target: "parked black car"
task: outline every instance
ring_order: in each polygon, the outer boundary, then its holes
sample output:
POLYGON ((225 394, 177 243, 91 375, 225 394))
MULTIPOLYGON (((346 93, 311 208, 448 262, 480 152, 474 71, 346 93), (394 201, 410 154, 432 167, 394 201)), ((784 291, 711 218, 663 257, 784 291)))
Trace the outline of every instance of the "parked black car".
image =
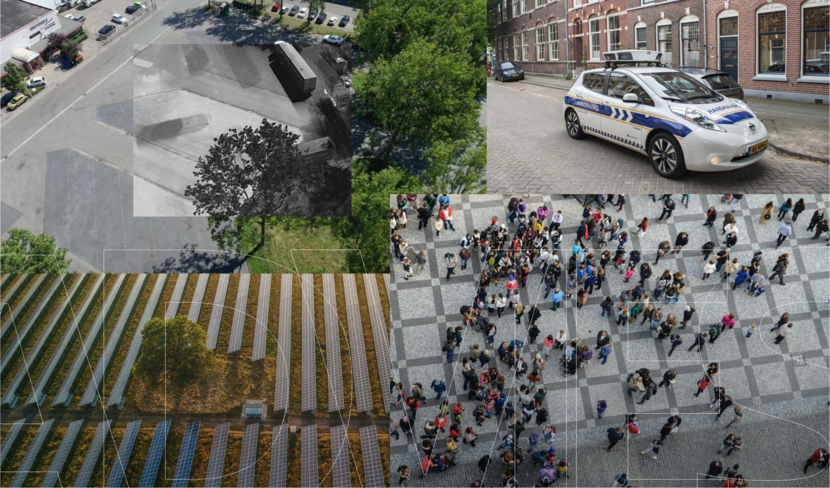
POLYGON ((318 24, 323 24, 327 16, 326 14, 321 12, 316 18, 316 21, 314 21, 318 24))
POLYGON ((290 10, 288 14, 290 16, 296 16, 299 10, 299 7, 295 5, 290 10))
POLYGON ((708 68, 686 67, 679 67, 678 70, 691 76, 718 93, 726 97, 744 99, 744 92, 741 86, 727 73, 720 70, 708 68))
POLYGON ((125 11, 126 13, 131 15, 139 10, 141 10, 142 7, 135 5, 131 5, 127 7, 125 11))
POLYGON ((98 31, 99 36, 99 40, 107 37, 111 32, 115 30, 115 26, 111 24, 108 24, 104 26, 98 31))
POLYGON ((348 15, 344 15, 341 19, 338 25, 341 27, 345 27, 348 23, 350 21, 350 17, 348 15))
POLYGON ((495 79, 503 82, 509 80, 525 80, 524 70, 514 61, 507 60, 509 61, 503 61, 497 65, 494 74, 495 79))
POLYGON ((0 107, 6 107, 9 102, 15 96, 20 92, 14 91, 8 91, 0 97, 0 107))

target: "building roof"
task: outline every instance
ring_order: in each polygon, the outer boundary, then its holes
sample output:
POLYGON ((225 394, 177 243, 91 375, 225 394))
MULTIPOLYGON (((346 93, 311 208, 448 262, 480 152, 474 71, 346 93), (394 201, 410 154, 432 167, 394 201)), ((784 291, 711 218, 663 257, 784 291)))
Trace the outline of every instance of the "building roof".
POLYGON ((50 9, 46 8, 20 0, 3 0, 0 4, 0 34, 0 38, 5 38, 21 28, 50 12, 50 9))

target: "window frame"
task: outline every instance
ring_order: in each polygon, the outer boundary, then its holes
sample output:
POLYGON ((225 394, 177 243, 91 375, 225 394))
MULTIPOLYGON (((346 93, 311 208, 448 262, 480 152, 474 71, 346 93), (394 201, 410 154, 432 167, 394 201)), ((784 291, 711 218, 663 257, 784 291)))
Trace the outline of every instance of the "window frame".
POLYGON ((686 51, 684 41, 689 40, 697 40, 698 54, 698 59, 696 67, 700 67, 701 46, 700 41, 700 23, 699 19, 695 17, 694 19, 685 20, 681 19, 679 23, 680 27, 680 31, 679 35, 680 41, 680 66, 692 67, 686 59, 686 51), (694 38, 690 37, 684 37, 684 25, 697 24, 697 37, 694 38))
POLYGON ((644 22, 640 22, 634 26, 634 32, 635 50, 648 50, 647 35, 647 26, 644 22), (644 47, 640 48, 640 41, 638 37, 638 33, 641 29, 644 33, 643 39, 644 47))
MULTIPOLYGON (((805 77, 814 77, 818 79, 826 78, 830 77, 830 73, 822 74, 811 74, 806 72, 807 60, 807 43, 806 14, 808 10, 817 9, 830 9, 830 5, 822 2, 805 1, 801 7, 801 24, 802 40, 801 44, 802 54, 801 58, 802 58, 800 70, 801 70, 800 76, 805 77)), ((813 29, 809 32, 824 32, 824 30, 813 29)), ((825 50, 830 51, 830 47, 827 47, 827 42, 825 42, 825 50)))
POLYGON ((559 27, 558 22, 555 21, 547 24, 548 32, 548 47, 549 51, 548 55, 548 59, 552 61, 559 61, 559 27), (555 38, 551 34, 555 31, 555 38))
MULTIPOLYGON (((656 51, 661 53, 668 54, 673 58, 672 54, 673 50, 673 24, 670 20, 669 22, 661 23, 657 22, 655 31, 656 47, 656 51), (661 28, 667 29, 668 35, 666 40, 661 41, 660 36, 661 28), (663 44, 668 44, 668 50, 661 49, 663 44)), ((673 64, 673 59, 672 59, 671 63, 673 64)), ((665 56, 662 57, 665 59, 665 56)))
POLYGON ((522 57, 521 62, 525 62, 529 61, 529 53, 528 30, 526 29, 521 32, 521 51, 522 57))
POLYGON ((622 30, 621 26, 620 19, 621 14, 618 12, 614 14, 610 14, 606 16, 607 51, 615 51, 620 49, 622 45, 622 30), (616 32, 618 37, 617 49, 615 49, 611 41, 612 32, 616 32), (610 26, 610 22, 612 18, 616 20, 616 29, 612 30, 610 26))
POLYGON ((589 61, 596 61, 600 60, 601 52, 601 43, 600 34, 601 36, 600 20, 598 17, 588 18, 589 26, 589 61), (597 55, 598 56, 594 57, 594 35, 596 35, 596 41, 597 55), (592 28, 592 27, 596 21, 597 29, 595 33, 592 28))
POLYGON ((513 34, 513 53, 514 57, 512 59, 518 62, 520 59, 521 48, 520 43, 520 34, 521 33, 517 32, 513 34))
POLYGON ((540 24, 536 29, 536 61, 545 61, 547 52, 546 31, 546 26, 540 24), (541 42, 539 41, 541 36, 541 42))
POLYGON ((756 48, 755 52, 756 58, 756 75, 786 77, 787 69, 787 44, 786 40, 787 14, 787 10, 786 5, 775 3, 768 3, 758 8, 755 13, 756 48), (761 52, 762 47, 761 42, 761 36, 782 35, 783 39, 783 56, 784 68, 782 72, 774 71, 761 71, 761 61, 762 57, 761 52), (784 31, 775 31, 762 34, 760 30, 760 16, 765 15, 774 14, 782 11, 784 15, 783 27, 784 25, 784 31))
POLYGON ((512 14, 511 18, 516 18, 519 14, 519 0, 512 0, 512 14))

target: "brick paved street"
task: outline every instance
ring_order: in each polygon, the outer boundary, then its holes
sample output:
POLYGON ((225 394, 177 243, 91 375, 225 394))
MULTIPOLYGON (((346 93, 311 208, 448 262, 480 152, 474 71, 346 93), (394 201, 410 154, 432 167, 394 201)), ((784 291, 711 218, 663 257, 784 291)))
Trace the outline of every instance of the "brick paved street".
MULTIPOLYGON (((795 224, 795 237, 776 251, 777 219, 763 225, 758 219, 767 200, 779 205, 785 198, 779 195, 749 195, 731 207, 720 203, 720 195, 692 195, 687 209, 680 204, 668 222, 657 222, 662 205, 645 195, 629 195, 624 211, 612 217, 622 216, 632 237, 626 248, 641 248, 644 262, 654 263, 656 244, 686 230, 691 237, 683 252, 661 258, 645 290, 651 295, 657 277, 666 269, 685 272, 687 288, 676 305, 659 302, 665 313, 681 313, 687 303, 697 311, 686 330, 678 330, 685 342, 669 359, 666 344, 654 339, 654 333, 639 325, 617 326, 615 320, 600 317, 601 298, 631 288, 611 266, 601 292, 595 292, 580 311, 571 300, 555 313, 543 297, 540 271, 533 269, 526 288, 520 288, 522 304, 540 303, 540 338, 566 328, 569 338, 584 337, 592 345, 600 328, 610 332, 614 351, 606 365, 600 365, 597 357, 574 376, 563 377, 554 353, 543 373, 550 422, 557 426, 556 448, 571 462, 570 486, 610 486, 616 473, 627 470, 634 486, 715 486, 696 479, 716 456, 730 414, 717 421, 708 407, 711 391, 697 399, 691 395, 707 364, 718 361, 721 370, 714 379, 745 410, 744 422, 729 429, 745 439, 746 449, 730 457, 753 486, 828 486, 827 472, 801 479, 800 468, 815 448, 829 445, 828 420, 830 307, 830 248, 804 229, 816 208, 828 209, 827 195, 803 195, 807 208, 795 224), (719 210, 718 224, 728 210, 734 213, 741 234, 731 253, 746 265, 756 250, 765 251, 761 272, 768 277, 778 255, 787 251, 792 256, 784 287, 775 279, 760 298, 749 297, 712 277, 703 281, 699 247, 707 241, 721 242, 719 230, 702 227, 704 210, 713 205, 719 210), (674 391, 662 390, 642 406, 626 395, 625 377, 641 367, 650 367, 652 378, 660 378, 668 367, 679 373, 674 391), (608 427, 622 425, 627 412, 637 412, 643 434, 610 453, 601 451, 608 427), (679 413, 684 421, 677 436, 668 440, 657 461, 640 454, 659 431, 669 412, 679 413), (694 334, 733 312, 738 323, 700 353, 687 351, 694 334), (792 334, 778 346, 769 328, 785 310, 795 326, 792 334), (652 224, 643 240, 630 231, 646 215, 652 224), (610 403, 604 418, 597 420, 594 408, 600 398, 610 403), (751 322, 760 325, 748 341, 744 336, 751 322)), ((447 283, 443 257, 446 252, 457 253, 464 233, 485 227, 494 216, 504 223, 508 197, 500 195, 451 195, 456 232, 418 231, 414 211, 402 236, 417 250, 427 251, 428 268, 404 282, 400 260, 393 259, 391 303, 392 319, 391 347, 393 374, 408 387, 418 380, 428 389, 433 379, 442 378, 449 387, 449 402, 462 400, 467 408, 461 428, 474 424, 471 413, 476 404, 460 391, 459 359, 466 356, 469 344, 484 344, 484 335, 468 330, 453 363, 447 363, 441 351, 446 327, 460 325, 459 306, 472 303, 482 265, 476 250, 467 270, 459 271, 447 283)), ((476 429, 479 434, 477 449, 459 443, 459 466, 412 481, 412 486, 468 486, 481 474, 474 462, 495 449, 506 429, 507 419, 501 419, 500 429, 495 416, 476 429)), ((552 211, 562 210, 564 216, 561 260, 566 264, 583 208, 574 198, 535 195, 525 198, 530 212, 544 201, 552 211)), ((411 438, 392 439, 392 470, 405 463, 416 471, 422 455, 411 438)), ((527 320, 518 327, 510 310, 497 322, 496 344, 516 338, 526 340, 527 320)), ((433 392, 427 391, 428 403, 419 410, 415 426, 419 436, 425 422, 438 412, 433 392)), ((539 470, 531 466, 519 467, 521 486, 534 486, 539 470)), ((499 460, 488 469, 486 486, 497 485, 503 466, 499 460)), ((543 348, 540 343, 525 346, 523 356, 528 363, 543 348)), ((491 354, 508 381, 506 391, 512 378, 493 350, 491 354)), ((520 441, 526 446, 527 433, 542 431, 532 420, 520 441)), ((392 418, 401 419, 404 404, 392 407, 392 418)), ((504 281, 487 292, 503 292, 504 281)), ((439 434, 440 452, 447 434, 439 434)))
POLYGON ((489 192, 518 193, 585 193, 601 191, 611 193, 683 192, 690 193, 781 193, 794 190, 821 193, 830 192, 830 165, 799 160, 769 151, 763 160, 746 168, 721 173, 688 173, 676 181, 659 177, 645 156, 612 143, 593 137, 574 141, 567 134, 562 113, 562 100, 566 92, 558 89, 524 83, 488 83, 488 188, 489 192))

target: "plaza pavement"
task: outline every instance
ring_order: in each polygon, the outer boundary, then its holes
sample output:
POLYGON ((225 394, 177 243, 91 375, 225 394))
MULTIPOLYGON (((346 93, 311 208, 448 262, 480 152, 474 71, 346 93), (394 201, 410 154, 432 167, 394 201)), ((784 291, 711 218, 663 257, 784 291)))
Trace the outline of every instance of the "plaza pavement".
MULTIPOLYGON (((748 195, 731 207, 720 203, 720 195, 692 195, 688 209, 680 205, 667 222, 657 222, 662 206, 645 195, 629 195, 622 215, 628 230, 647 215, 651 224, 643 240, 632 233, 627 249, 641 248, 644 261, 654 262, 656 245, 684 230, 690 234, 689 244, 680 254, 663 256, 645 290, 651 295, 656 278, 665 268, 686 273, 687 289, 677 304, 660 304, 665 312, 680 314, 687 303, 697 310, 688 328, 679 331, 686 342, 668 359, 666 346, 651 337, 657 335, 638 325, 618 327, 613 319, 600 317, 599 304, 605 295, 616 295, 623 289, 622 278, 611 265, 602 293, 595 291, 581 311, 571 302, 555 313, 543 299, 540 271, 534 270, 521 294, 523 304, 541 303, 540 338, 566 327, 569 338, 584 337, 592 345, 600 328, 611 333, 614 352, 605 366, 596 358, 576 375, 563 378, 556 358, 552 356, 543 374, 550 422, 557 426, 556 448, 571 462, 571 486, 610 486, 616 473, 627 469, 634 486, 698 486, 696 473, 705 471, 726 433, 727 413, 717 423, 706 399, 692 397, 696 383, 710 361, 721 363, 716 380, 745 412, 743 424, 729 429, 744 438, 747 446, 737 459, 751 486, 828 486, 827 475, 801 478, 799 466, 818 446, 828 447, 828 337, 830 282, 830 248, 805 230, 815 208, 828 208, 826 195, 803 195, 808 208, 795 224, 795 237, 775 251, 778 223, 759 224, 762 207, 771 199, 777 206, 790 195, 748 195), (720 230, 702 227, 704 210, 715 204, 721 221, 725 212, 733 211, 741 233, 732 253, 745 265, 757 249, 765 251, 762 273, 767 277, 779 253, 790 252, 791 260, 784 287, 775 279, 761 298, 749 297, 712 277, 703 282, 700 246, 709 239, 720 243, 720 230), (669 367, 679 372, 674 391, 663 389, 642 406, 626 395, 625 377, 640 367, 649 367, 656 379, 669 367), (630 458, 623 444, 610 453, 599 452, 609 427, 623 425, 626 412, 637 412, 643 434, 630 444, 630 458), (684 423, 678 436, 669 441, 657 461, 639 455, 659 431, 670 411, 681 414, 684 423), (731 311, 736 314, 738 324, 700 352, 687 352, 694 333, 709 326, 731 311), (775 346, 769 327, 787 310, 796 327, 784 343, 775 346), (596 419, 595 403, 602 398, 610 404, 603 419, 596 419), (759 325, 749 341, 744 336, 751 322, 759 325)), ((472 343, 484 344, 484 336, 469 330, 451 365, 440 350, 447 326, 460 324, 459 306, 472 303, 481 264, 475 251, 470 267, 445 281, 444 253, 457 252, 464 233, 486 226, 494 215, 503 223, 509 196, 495 195, 451 195, 456 232, 418 231, 415 214, 411 210, 408 228, 399 232, 417 250, 425 249, 430 260, 426 270, 404 282, 400 261, 393 259, 391 303, 392 311, 392 373, 408 387, 417 380, 427 388, 435 377, 447 382, 450 402, 463 401, 467 410, 461 428, 473 425, 472 412, 476 404, 460 391, 461 374, 458 362, 472 343)), ((503 419, 499 430, 495 416, 476 429, 479 434, 477 449, 459 443, 459 466, 411 483, 426 486, 469 486, 480 474, 475 463, 482 455, 495 452, 508 423, 503 419)), ((546 201, 552 212, 564 211, 562 259, 566 263, 583 208, 574 198, 525 195, 530 210, 546 201)), ((416 473, 421 456, 412 439, 402 435, 399 441, 392 439, 392 470, 405 463, 416 473)), ((526 320, 517 327, 510 311, 499 320, 495 344, 515 338, 526 339, 526 320)), ((419 436, 424 422, 438 413, 434 392, 426 391, 430 402, 420 408, 415 425, 419 436)), ((537 480, 538 468, 519 467, 521 485, 532 486, 537 480)), ((503 469, 499 460, 488 469, 487 484, 495 483, 503 469)), ((543 347, 539 344, 525 346, 524 355, 527 362, 543 347)), ((542 432, 533 419, 520 440, 525 445, 528 432, 542 432)), ((392 408, 392 417, 398 420, 405 413, 403 404, 392 408)), ((487 289, 490 294, 503 291, 500 286, 487 289)), ((446 435, 439 434, 439 453, 446 435)), ((491 352, 501 371, 507 370, 491 352)))

